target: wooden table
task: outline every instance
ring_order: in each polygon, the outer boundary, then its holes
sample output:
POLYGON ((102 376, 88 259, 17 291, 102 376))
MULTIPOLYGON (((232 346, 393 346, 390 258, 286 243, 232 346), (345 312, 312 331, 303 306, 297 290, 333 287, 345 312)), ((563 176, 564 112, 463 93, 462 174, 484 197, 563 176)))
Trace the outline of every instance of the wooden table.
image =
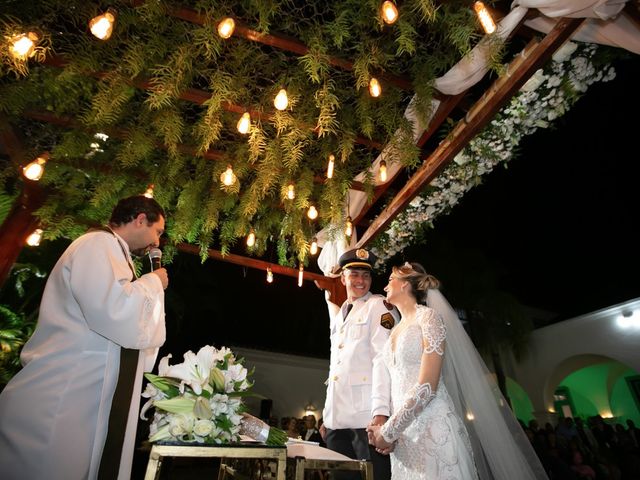
POLYGON ((164 457, 206 457, 256 459, 269 459, 274 460, 277 464, 276 480, 285 480, 287 453, 286 447, 273 447, 260 444, 207 445, 199 445, 195 446, 187 445, 167 445, 153 444, 151 450, 144 480, 154 480, 158 478, 164 457))

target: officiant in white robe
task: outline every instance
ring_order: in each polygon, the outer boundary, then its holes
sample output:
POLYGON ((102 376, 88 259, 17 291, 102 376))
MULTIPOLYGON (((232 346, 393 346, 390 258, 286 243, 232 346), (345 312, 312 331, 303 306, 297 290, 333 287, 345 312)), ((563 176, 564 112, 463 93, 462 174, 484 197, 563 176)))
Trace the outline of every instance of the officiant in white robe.
POLYGON ((158 348, 165 342, 164 291, 168 283, 167 271, 162 268, 136 279, 129 252, 157 246, 164 229, 164 211, 154 200, 137 197, 122 200, 114 210, 109 227, 83 235, 72 243, 57 262, 48 279, 42 299, 37 328, 20 355, 24 367, 9 383, 0 396, 0 477, 7 479, 97 479, 107 433, 112 403, 119 375, 121 349, 131 349, 134 368, 137 355, 137 367, 129 402, 124 401, 124 413, 129 406, 124 435, 117 443, 122 449, 119 465, 118 458, 106 460, 114 470, 103 477, 130 479, 143 372, 153 367, 158 348))

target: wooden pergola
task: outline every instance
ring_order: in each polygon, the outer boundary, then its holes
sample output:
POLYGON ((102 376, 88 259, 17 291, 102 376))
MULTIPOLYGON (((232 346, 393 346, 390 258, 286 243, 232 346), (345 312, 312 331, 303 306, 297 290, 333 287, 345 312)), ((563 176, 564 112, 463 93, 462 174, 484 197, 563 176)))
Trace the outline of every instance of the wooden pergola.
MULTIPOLYGON (((421 152, 421 166, 409 177, 401 171, 388 182, 375 188, 373 199, 353 222, 362 232, 357 243, 358 248, 367 246, 443 169, 495 115, 523 85, 579 27, 585 19, 575 18, 561 18, 547 35, 540 35, 521 24, 515 31, 515 35, 529 40, 525 47, 509 64, 505 73, 494 81, 481 93, 469 90, 456 95, 439 95, 440 104, 429 125, 416 144, 421 152), (434 135, 455 110, 465 112, 448 135, 434 147, 427 147, 433 144, 434 135), (380 200, 391 186, 398 190, 390 201, 380 212, 380 200)), ((28 236, 38 224, 32 213, 41 206, 47 193, 38 183, 23 178, 23 190, 10 213, 0 228, 0 286, 5 281, 28 236)), ((255 42, 298 55, 305 55, 310 49, 301 42, 272 32, 268 34, 258 32, 238 23, 235 34, 250 42, 255 42)), ((0 116, 0 151, 17 165, 23 165, 30 161, 15 129, 8 119, 0 116)), ((261 270, 271 269, 275 274, 298 277, 298 269, 277 265, 257 258, 236 254, 222 254, 219 250, 208 249, 209 258, 261 270)), ((303 279, 315 282, 321 288, 329 291, 334 302, 340 303, 344 297, 343 288, 338 279, 306 271, 303 279)), ((57 116, 48 111, 24 111, 24 117, 65 127, 78 127, 78 122, 72 118, 57 116)), ((170 10, 170 15, 193 24, 204 24, 206 20, 201 14, 188 8, 181 7, 170 10)), ((199 105, 203 104, 211 97, 207 91, 190 88, 181 93, 180 99, 199 105)), ((413 87, 408 79, 388 74, 383 79, 401 89, 411 91, 413 87)), ((354 68, 353 61, 331 56, 329 62, 333 68, 349 71, 354 68)), ((380 142, 359 136, 356 142, 378 151, 385 147, 380 142)), ((62 57, 49 56, 44 63, 51 68, 62 68, 66 62, 62 57)), ((229 112, 243 113, 247 107, 226 102, 222 107, 229 112)), ((180 251, 197 254, 200 247, 182 242, 178 247, 180 251)), ((630 2, 625 12, 638 24, 637 7, 630 2)), ((222 152, 208 149, 203 156, 212 160, 223 159, 222 152)), ((143 90, 151 88, 148 81, 133 81, 135 88, 143 90)), ((254 110, 251 116, 267 118, 268 114, 254 110)), ((91 72, 92 77, 102 78, 107 72, 91 72)), ((364 188, 357 182, 353 182, 351 188, 355 190, 364 188)), ((180 146, 186 154, 193 153, 188 146, 180 146)), ((133 0, 134 5, 143 4, 143 0, 133 0)), ((117 138, 118 131, 109 132, 117 138)))

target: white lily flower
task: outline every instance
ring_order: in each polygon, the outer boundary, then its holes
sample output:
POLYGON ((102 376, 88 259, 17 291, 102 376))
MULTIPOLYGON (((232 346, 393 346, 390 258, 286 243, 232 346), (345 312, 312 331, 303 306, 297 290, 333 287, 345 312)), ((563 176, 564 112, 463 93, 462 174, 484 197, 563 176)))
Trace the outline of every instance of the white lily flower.
POLYGON ((214 363, 214 357, 215 349, 209 345, 201 348, 197 355, 190 351, 184 353, 184 362, 179 364, 168 367, 165 376, 181 379, 180 392, 184 394, 184 384, 189 385, 197 395, 201 395, 203 386, 207 384, 209 380, 209 375, 211 368, 214 363))

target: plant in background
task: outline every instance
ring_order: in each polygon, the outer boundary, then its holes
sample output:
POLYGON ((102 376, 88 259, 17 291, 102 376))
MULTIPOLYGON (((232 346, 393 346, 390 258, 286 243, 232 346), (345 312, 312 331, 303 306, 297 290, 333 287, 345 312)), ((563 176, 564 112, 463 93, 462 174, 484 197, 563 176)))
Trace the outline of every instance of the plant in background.
POLYGON ((15 312, 6 306, 0 304, 0 391, 4 387, 13 376, 19 371, 21 367, 19 355, 22 347, 31 335, 35 326, 35 322, 27 320, 24 314, 15 312))
POLYGON ((248 395, 252 384, 249 379, 250 373, 226 346, 219 349, 207 345, 199 350, 197 354, 189 351, 184 354, 184 363, 169 366, 170 354, 160 360, 158 370, 159 375, 148 373, 144 375, 150 382, 141 396, 148 398, 141 412, 141 418, 147 420, 145 415, 149 408, 156 407, 150 428, 149 441, 154 442, 175 442, 209 444, 225 444, 238 442, 241 435, 246 435, 256 440, 265 442, 269 445, 284 445, 287 438, 285 431, 272 427, 247 413, 241 398, 248 395))
POLYGON ((524 136, 532 134, 540 128, 548 128, 558 118, 565 114, 592 83, 611 81, 615 76, 615 69, 607 63, 599 63, 598 53, 600 49, 594 44, 582 44, 568 42, 554 54, 551 62, 543 69, 539 69, 501 111, 495 117, 447 166, 439 176, 397 216, 386 231, 377 240, 374 249, 380 264, 418 240, 427 228, 433 226, 433 222, 438 216, 448 213, 460 200, 467 191, 481 183, 483 176, 489 173, 499 164, 505 164, 514 157, 517 147, 524 136))

